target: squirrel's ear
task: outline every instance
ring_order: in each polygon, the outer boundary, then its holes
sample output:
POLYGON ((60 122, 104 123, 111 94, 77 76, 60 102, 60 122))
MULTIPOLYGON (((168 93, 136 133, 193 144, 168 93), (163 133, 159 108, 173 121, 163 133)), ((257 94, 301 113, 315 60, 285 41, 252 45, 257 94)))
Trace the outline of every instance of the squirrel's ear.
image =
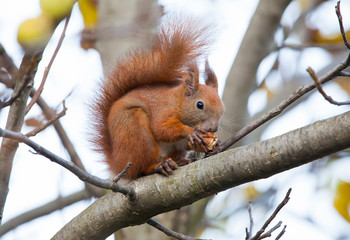
POLYGON ((208 60, 206 60, 205 65, 205 74, 206 72, 205 81, 206 85, 210 86, 216 89, 216 90, 218 89, 218 85, 217 78, 215 74, 210 66, 208 62, 208 60))
POLYGON ((185 95, 188 96, 193 96, 196 92, 198 90, 199 84, 199 72, 198 68, 196 64, 192 64, 189 69, 183 80, 183 82, 185 89, 185 95))

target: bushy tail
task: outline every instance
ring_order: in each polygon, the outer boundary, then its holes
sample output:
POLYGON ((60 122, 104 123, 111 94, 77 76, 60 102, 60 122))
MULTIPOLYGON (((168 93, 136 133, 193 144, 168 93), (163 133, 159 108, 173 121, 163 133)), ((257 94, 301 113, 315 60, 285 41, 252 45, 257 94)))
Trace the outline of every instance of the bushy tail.
POLYGON ((98 150, 108 155, 112 152, 107 120, 111 108, 114 102, 133 89, 141 87, 145 85, 168 84, 173 85, 178 83, 182 73, 188 66, 201 56, 205 54, 208 46, 210 45, 210 29, 209 25, 203 25, 197 20, 185 18, 177 16, 172 16, 165 19, 159 30, 153 40, 151 45, 148 49, 142 50, 138 49, 134 50, 118 63, 106 80, 102 85, 93 107, 93 111, 94 131, 97 131, 97 135, 93 137, 93 142, 98 146, 98 150))

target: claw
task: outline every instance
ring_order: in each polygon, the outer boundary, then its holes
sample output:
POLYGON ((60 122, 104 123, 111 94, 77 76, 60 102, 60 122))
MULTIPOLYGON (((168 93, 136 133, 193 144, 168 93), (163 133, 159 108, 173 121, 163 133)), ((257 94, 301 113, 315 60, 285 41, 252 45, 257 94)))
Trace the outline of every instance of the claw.
POLYGON ((190 143, 192 146, 196 146, 196 145, 205 152, 207 152, 209 144, 204 140, 203 134, 205 134, 206 133, 202 131, 197 129, 193 129, 195 130, 188 136, 188 139, 190 143))
POLYGON ((165 176, 168 176, 172 174, 174 170, 175 170, 179 167, 178 166, 171 158, 168 158, 160 163, 154 168, 153 172, 158 173, 165 176))

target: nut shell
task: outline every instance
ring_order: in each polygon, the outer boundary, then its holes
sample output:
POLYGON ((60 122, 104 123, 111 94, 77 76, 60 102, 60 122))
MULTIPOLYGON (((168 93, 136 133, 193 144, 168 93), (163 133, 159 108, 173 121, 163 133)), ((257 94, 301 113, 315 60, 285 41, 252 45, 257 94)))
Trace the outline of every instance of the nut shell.
POLYGON ((209 132, 202 135, 202 136, 204 140, 208 145, 205 146, 205 150, 202 145, 197 142, 193 142, 195 143, 193 144, 192 145, 190 141, 188 141, 188 145, 190 148, 191 149, 197 152, 206 152, 212 150, 216 145, 218 141, 218 137, 213 133, 209 132))

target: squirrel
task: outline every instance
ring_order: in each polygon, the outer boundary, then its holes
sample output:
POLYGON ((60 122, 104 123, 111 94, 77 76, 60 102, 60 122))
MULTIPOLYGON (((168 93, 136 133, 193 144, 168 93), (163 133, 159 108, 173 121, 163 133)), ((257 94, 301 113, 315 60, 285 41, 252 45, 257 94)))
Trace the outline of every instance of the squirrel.
POLYGON ((135 179, 141 176, 156 173, 167 176, 180 166, 185 165, 192 161, 185 157, 190 150, 189 145, 197 146, 196 151, 208 152, 208 144, 204 139, 207 133, 213 133, 218 130, 219 120, 224 110, 224 106, 218 95, 218 84, 216 76, 206 60, 204 73, 205 85, 199 84, 199 72, 198 61, 204 56, 210 41, 208 35, 209 27, 192 20, 179 20, 175 18, 162 25, 154 37, 149 48, 133 50, 123 59, 118 62, 101 85, 92 107, 94 136, 91 138, 98 151, 103 153, 107 164, 112 173, 117 174, 123 171, 130 161, 131 165, 123 178, 135 179))

